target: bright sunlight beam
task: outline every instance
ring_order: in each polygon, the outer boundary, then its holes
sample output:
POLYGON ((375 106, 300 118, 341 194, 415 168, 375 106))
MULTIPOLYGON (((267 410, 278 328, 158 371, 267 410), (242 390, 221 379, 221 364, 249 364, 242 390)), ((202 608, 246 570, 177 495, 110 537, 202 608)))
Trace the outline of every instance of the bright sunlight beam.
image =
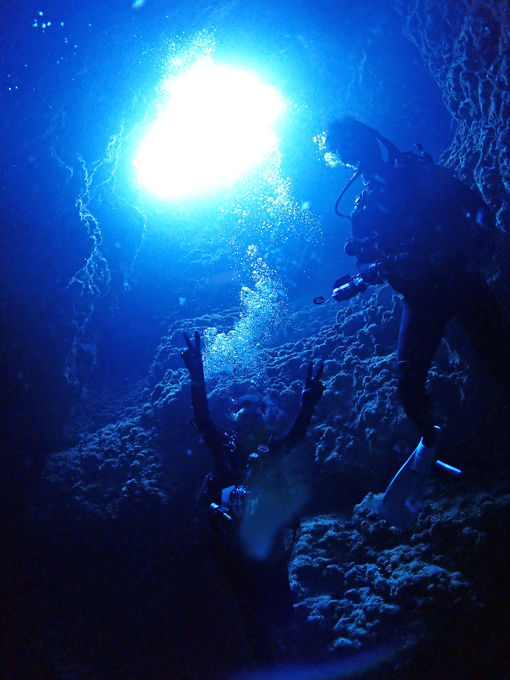
POLYGON ((161 199, 171 200, 194 196, 229 186, 266 158, 277 143, 274 125, 283 108, 283 98, 277 90, 263 83, 250 73, 233 67, 214 64, 210 58, 203 58, 169 86, 169 100, 158 118, 150 127, 141 143, 134 161, 139 185, 161 199))

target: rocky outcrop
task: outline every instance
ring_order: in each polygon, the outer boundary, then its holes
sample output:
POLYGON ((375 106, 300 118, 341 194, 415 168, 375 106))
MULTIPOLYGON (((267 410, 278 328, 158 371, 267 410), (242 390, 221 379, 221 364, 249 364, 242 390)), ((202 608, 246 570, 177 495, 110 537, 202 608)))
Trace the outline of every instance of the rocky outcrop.
POLYGON ((403 17, 405 34, 418 46, 426 64, 442 91, 444 101, 452 115, 457 127, 455 141, 443 160, 456 169, 466 180, 477 184, 487 202, 497 214, 500 228, 508 233, 510 229, 510 162, 509 158, 510 140, 510 56, 509 35, 510 11, 506 0, 481 1, 457 0, 451 3, 438 3, 433 0, 421 0, 415 1, 397 0, 397 7, 403 17))

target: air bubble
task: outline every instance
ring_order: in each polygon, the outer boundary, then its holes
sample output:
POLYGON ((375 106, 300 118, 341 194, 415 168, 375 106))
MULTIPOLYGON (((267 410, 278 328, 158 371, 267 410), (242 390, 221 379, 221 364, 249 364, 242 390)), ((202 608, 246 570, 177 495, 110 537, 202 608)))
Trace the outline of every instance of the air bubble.
MULTIPOLYGON (((265 369, 263 355, 264 347, 275 337, 277 328, 282 324, 286 311, 287 296, 277 278, 276 273, 269 268, 262 258, 258 258, 252 271, 253 287, 242 286, 240 293, 241 310, 234 329, 222 334, 214 327, 204 330, 204 371, 207 382, 221 382, 222 378, 228 377, 230 383, 233 377, 239 380, 247 380, 254 379, 260 384, 265 381, 265 369)), ((251 260, 257 252, 256 247, 251 246, 247 254, 251 260)))

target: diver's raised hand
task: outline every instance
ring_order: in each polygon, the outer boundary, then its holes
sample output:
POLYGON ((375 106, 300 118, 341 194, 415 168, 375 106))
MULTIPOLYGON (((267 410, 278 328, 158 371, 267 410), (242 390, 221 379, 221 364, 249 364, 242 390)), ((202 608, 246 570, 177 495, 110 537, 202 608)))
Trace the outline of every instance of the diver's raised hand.
POLYGON ((194 344, 187 333, 184 332, 183 335, 187 348, 180 354, 192 378, 199 377, 203 377, 203 365, 201 353, 201 342, 199 332, 195 330, 194 337, 194 344))
POLYGON ((313 362, 310 362, 308 366, 307 373, 303 390, 301 403, 303 408, 314 408, 322 396, 325 388, 321 380, 324 368, 323 362, 319 363, 315 376, 313 376, 313 362))

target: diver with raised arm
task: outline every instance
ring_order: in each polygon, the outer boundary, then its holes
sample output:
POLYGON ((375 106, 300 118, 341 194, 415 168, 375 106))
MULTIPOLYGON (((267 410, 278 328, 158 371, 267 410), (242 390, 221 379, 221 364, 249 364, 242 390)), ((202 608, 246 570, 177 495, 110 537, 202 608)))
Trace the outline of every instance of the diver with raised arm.
POLYGON ((282 457, 304 439, 316 406, 324 391, 322 382, 323 364, 319 365, 314 377, 313 364, 309 364, 298 413, 290 429, 280 438, 268 427, 265 401, 256 395, 249 394, 238 399, 233 431, 228 433, 211 420, 207 399, 200 336, 196 330, 193 342, 187 334, 183 334, 187 348, 181 354, 191 378, 191 395, 195 423, 212 455, 214 468, 206 478, 200 496, 208 506, 213 556, 242 606, 247 639, 257 662, 267 662, 278 656, 278 634, 289 632, 292 626, 293 610, 287 566, 292 545, 285 545, 285 530, 293 523, 303 502, 294 492, 285 492, 285 480, 280 464, 282 457))

